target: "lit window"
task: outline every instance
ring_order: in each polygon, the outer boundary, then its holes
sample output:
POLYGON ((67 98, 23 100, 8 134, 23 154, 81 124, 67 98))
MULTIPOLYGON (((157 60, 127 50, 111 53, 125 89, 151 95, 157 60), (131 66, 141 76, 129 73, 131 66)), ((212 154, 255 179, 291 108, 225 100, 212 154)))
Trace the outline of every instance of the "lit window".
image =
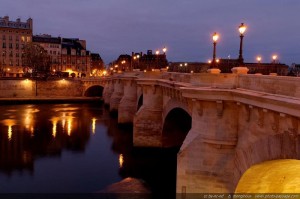
POLYGON ((25 42, 25 36, 22 36, 21 39, 22 42, 25 42))

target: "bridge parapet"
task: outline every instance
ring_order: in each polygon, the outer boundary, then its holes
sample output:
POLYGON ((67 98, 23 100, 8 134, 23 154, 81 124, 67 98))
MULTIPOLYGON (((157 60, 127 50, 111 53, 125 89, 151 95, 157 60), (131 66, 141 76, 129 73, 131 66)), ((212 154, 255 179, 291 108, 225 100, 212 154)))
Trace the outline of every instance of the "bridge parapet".
POLYGON ((286 96, 300 98, 300 89, 299 82, 300 78, 298 77, 279 76, 259 75, 239 75, 237 88, 240 88, 249 90, 256 91, 273 94, 286 96))

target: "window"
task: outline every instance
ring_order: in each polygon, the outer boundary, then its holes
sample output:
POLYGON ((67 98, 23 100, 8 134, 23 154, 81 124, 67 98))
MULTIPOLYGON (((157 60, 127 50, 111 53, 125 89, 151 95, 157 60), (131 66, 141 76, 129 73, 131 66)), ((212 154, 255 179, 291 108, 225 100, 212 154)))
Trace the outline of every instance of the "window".
POLYGON ((6 40, 6 36, 4 34, 2 37, 3 40, 6 40))
POLYGON ((25 42, 25 36, 21 36, 21 41, 24 42, 25 42))
POLYGON ((13 52, 11 51, 10 50, 9 57, 13 57, 13 52))
POLYGON ((28 35, 27 37, 27 42, 30 42, 31 40, 31 39, 28 35))
POLYGON ((3 51, 2 54, 3 57, 7 56, 6 55, 6 51, 3 51))
POLYGON ((4 42, 2 46, 2 48, 6 48, 6 43, 4 42))
POLYGON ((19 59, 17 59, 16 62, 16 66, 19 66, 19 59))
POLYGON ((19 57, 19 53, 16 53, 16 57, 19 57))
POLYGON ((19 45, 20 44, 16 43, 16 49, 19 49, 19 45))
POLYGON ((13 62, 10 58, 9 65, 12 66, 13 64, 13 62))
POLYGON ((11 43, 9 43, 9 48, 12 49, 13 48, 13 44, 11 43))
POLYGON ((17 35, 16 37, 16 41, 19 41, 19 36, 17 35))
POLYGON ((12 35, 9 35, 9 39, 11 42, 12 39, 12 35))

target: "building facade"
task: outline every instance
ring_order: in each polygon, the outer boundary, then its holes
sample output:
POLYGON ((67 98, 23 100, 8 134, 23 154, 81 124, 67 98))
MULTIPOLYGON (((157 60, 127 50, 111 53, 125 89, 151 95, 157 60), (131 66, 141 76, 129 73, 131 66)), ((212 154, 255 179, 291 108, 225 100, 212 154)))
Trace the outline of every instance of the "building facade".
POLYGON ((62 38, 61 62, 61 71, 65 71, 71 73, 75 73, 77 77, 78 76, 90 76, 91 70, 91 57, 90 52, 86 50, 86 41, 84 40, 80 40, 77 38, 62 38))
POLYGON ((16 19, 16 21, 10 21, 8 16, 4 16, 3 18, 0 18, 0 64, 1 74, 7 76, 22 76, 23 72, 24 65, 22 62, 22 50, 26 44, 32 40, 33 21, 30 17, 26 22, 21 22, 20 18, 16 19))
POLYGON ((61 62, 61 49, 62 51, 61 38, 59 37, 53 37, 50 35, 44 34, 42 35, 37 35, 32 37, 32 42, 38 44, 46 50, 48 55, 50 56, 50 60, 51 66, 50 70, 53 72, 58 71, 62 71, 61 62))
POLYGON ((91 53, 91 62, 90 60, 91 66, 91 73, 93 76, 97 76, 101 75, 103 70, 104 70, 104 63, 100 55, 101 54, 95 53, 91 53))

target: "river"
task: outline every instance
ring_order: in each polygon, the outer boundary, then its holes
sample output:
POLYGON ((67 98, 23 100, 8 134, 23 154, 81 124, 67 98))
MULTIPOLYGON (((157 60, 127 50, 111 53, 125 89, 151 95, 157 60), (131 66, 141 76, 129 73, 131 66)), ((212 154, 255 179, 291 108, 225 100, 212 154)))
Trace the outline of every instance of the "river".
POLYGON ((41 104, 7 105, 0 105, 0 193, 96 193, 105 189, 112 184, 119 182, 128 177, 139 179, 146 184, 154 195, 163 193, 169 198, 175 197, 176 175, 176 149, 162 149, 134 148, 132 142, 132 128, 118 126, 116 119, 111 117, 108 111, 101 104, 91 103, 89 104, 41 104))

